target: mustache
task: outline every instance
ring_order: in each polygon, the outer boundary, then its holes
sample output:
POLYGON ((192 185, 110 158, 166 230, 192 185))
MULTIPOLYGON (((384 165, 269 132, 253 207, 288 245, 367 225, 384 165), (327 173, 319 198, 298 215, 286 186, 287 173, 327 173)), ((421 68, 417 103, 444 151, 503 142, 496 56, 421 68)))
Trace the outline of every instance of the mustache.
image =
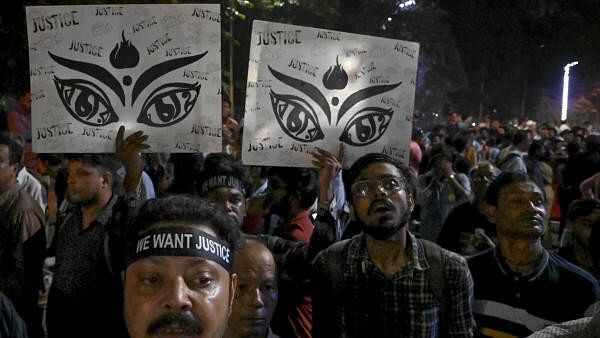
POLYGON ((367 213, 370 214, 378 208, 384 206, 382 207, 386 207, 390 209, 393 209, 394 207, 393 203, 387 199, 382 199, 378 200, 375 200, 369 207, 367 213))
POLYGON ((198 335, 203 334, 204 326, 201 320, 188 311, 183 312, 170 312, 162 315, 151 322, 146 332, 151 335, 155 335, 173 328, 177 328, 179 334, 198 335))

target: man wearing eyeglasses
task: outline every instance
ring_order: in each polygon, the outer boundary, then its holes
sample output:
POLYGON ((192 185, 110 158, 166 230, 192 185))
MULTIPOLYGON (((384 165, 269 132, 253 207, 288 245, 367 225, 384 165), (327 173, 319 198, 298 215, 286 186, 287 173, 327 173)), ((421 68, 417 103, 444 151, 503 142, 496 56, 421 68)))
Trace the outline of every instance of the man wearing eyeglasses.
POLYGON ((430 242, 420 240, 406 230, 414 204, 415 184, 408 168, 387 155, 371 153, 359 158, 343 176, 344 184, 353 216, 362 227, 363 232, 348 240, 338 242, 319 254, 315 259, 313 267, 313 337, 472 337, 474 324, 470 304, 473 293, 472 279, 464 259, 430 242))

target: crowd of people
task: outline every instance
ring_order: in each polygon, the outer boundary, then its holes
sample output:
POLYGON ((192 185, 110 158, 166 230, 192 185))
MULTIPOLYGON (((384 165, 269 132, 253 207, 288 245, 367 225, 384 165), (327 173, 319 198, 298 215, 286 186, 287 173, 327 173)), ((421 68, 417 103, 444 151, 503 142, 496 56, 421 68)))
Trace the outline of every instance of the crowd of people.
POLYGON ((367 153, 343 170, 344 147, 335 155, 318 148, 311 153, 314 168, 244 166, 238 159, 241 121, 237 120, 227 104, 223 105, 224 152, 208 154, 147 154, 147 135, 120 127, 112 154, 36 154, 31 151, 31 132, 26 120, 28 108, 25 95, 0 135, 0 337, 228 337, 600 337, 600 308, 600 135, 594 134, 591 125, 539 124, 533 121, 462 121, 458 114, 452 114, 448 122, 425 131, 415 125, 412 132, 408 166, 384 154, 367 153))

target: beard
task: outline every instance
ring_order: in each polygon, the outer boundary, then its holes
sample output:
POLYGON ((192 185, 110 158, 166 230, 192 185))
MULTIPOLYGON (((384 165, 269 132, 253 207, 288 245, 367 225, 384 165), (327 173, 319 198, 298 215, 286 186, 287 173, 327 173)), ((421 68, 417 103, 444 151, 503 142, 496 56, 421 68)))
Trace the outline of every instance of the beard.
MULTIPOLYGON (((404 210, 398 222, 394 222, 390 223, 387 217, 379 218, 375 224, 368 224, 361 220, 360 221, 362 224, 362 229, 364 233, 369 235, 378 240, 385 240, 391 237, 397 233, 402 229, 407 226, 411 216, 411 210, 404 210)), ((369 209, 368 212, 370 215, 374 210, 373 205, 375 205, 375 201, 369 209)), ((391 201, 389 204, 391 205, 391 201)))
POLYGON ((79 206, 79 207, 84 206, 86 206, 94 203, 95 199, 93 198, 85 198, 80 196, 76 193, 70 192, 67 188, 66 197, 67 201, 72 205, 79 206))

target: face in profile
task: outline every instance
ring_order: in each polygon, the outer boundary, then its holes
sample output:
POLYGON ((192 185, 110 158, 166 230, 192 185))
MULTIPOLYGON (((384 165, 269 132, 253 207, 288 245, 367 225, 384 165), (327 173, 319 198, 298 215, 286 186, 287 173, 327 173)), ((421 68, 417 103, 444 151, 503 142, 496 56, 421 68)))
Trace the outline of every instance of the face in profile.
MULTIPOLYGON (((128 330, 131 338, 154 337, 182 337, 213 338, 222 337, 231 309, 236 283, 235 273, 231 275, 224 267, 213 261, 199 257, 163 256, 150 256, 135 261, 128 266, 125 273, 124 288, 124 311, 128 330)), ((210 226, 193 226, 211 235, 216 236, 210 226)))
POLYGON ((246 247, 235 255, 233 270, 238 277, 238 283, 228 328, 225 338, 265 338, 278 300, 276 268, 274 259, 270 251, 261 243, 251 240, 246 242, 246 247))

